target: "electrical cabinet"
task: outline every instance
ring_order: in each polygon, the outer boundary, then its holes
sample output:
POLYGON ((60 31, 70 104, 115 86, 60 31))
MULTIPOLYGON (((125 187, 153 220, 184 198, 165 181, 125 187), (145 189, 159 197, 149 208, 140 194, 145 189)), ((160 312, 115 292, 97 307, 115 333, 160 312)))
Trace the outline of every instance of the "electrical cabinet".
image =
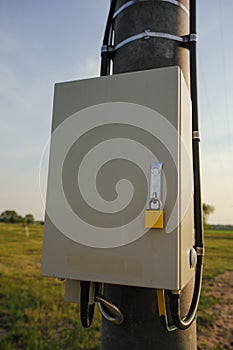
POLYGON ((194 246, 193 208, 192 153, 191 104, 188 90, 179 66, 61 83, 55 86, 46 207, 41 273, 46 276, 57 277, 75 281, 82 280, 154 288, 176 290, 182 289, 194 275, 194 270, 190 263, 190 252, 194 246), (146 228, 145 221, 146 210, 155 208, 149 206, 154 186, 159 188, 155 191, 160 201, 163 221, 158 227, 146 228), (154 162, 162 164, 160 171, 154 174, 151 166, 154 162))

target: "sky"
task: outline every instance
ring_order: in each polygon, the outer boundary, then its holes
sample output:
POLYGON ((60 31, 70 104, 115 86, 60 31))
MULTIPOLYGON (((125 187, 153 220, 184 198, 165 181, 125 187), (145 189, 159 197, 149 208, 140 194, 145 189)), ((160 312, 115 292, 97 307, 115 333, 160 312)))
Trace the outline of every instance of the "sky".
MULTIPOLYGON (((42 177, 39 176, 42 156, 50 134, 54 83, 99 76, 100 51, 110 0, 20 0, 0 0, 0 116, 1 120, 0 137, 1 146, 0 151, 1 170, 0 175, 0 212, 7 209, 16 210, 21 216, 31 212, 37 219, 44 219, 44 205, 40 182, 42 182, 42 191, 44 195, 47 171, 46 160, 42 163, 42 177)), ((233 61, 233 48, 232 43, 233 23, 232 19, 233 7, 233 0, 207 0, 198 2, 198 18, 199 50, 198 55, 200 118, 201 124, 201 146, 203 201, 215 207, 215 212, 209 218, 209 223, 218 224, 233 224, 233 122, 232 118, 233 104, 233 69, 231 65, 233 61)))

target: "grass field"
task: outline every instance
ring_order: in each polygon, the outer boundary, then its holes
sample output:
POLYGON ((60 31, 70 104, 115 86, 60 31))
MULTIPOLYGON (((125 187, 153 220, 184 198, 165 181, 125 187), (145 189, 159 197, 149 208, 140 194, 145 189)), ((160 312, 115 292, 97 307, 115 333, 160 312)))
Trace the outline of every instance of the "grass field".
MULTIPOLYGON (((223 275, 227 271, 233 271, 233 231, 207 231, 205 233, 205 242, 206 250, 204 264, 204 271, 202 291, 198 315, 198 331, 209 337, 213 336, 213 324, 220 321, 218 320, 225 317, 221 314, 225 309, 223 304, 221 309, 221 303, 223 302, 223 298, 219 296, 219 293, 213 293, 213 291, 217 291, 216 284, 217 276, 223 275), (214 311, 217 307, 219 312, 214 311)), ((231 313, 232 308, 230 304, 232 304, 232 294, 230 299, 228 301, 228 312, 231 313)), ((215 350, 228 349, 228 347, 224 347, 217 346, 210 349, 215 350)), ((229 325, 225 324, 225 328, 232 328, 232 324, 229 325)), ((222 290, 220 294, 224 293, 229 294, 228 291, 222 290)))
MULTIPOLYGON (((79 321, 79 305, 64 303, 64 284, 53 279, 40 277, 40 266, 43 226, 33 224, 30 228, 30 236, 26 237, 24 229, 21 225, 10 225, 0 224, 0 244, 1 248, 0 263, 0 349, 7 350, 57 350, 62 349, 71 350, 76 349, 95 350, 99 349, 100 329, 100 315, 96 311, 93 325, 88 331, 82 328, 79 321)), ((200 307, 201 315, 198 327, 210 327, 212 321, 208 311, 219 299, 208 296, 208 288, 205 288, 205 282, 227 270, 232 270, 233 244, 233 232, 225 231, 206 231, 206 253, 204 275, 204 284, 200 307)))

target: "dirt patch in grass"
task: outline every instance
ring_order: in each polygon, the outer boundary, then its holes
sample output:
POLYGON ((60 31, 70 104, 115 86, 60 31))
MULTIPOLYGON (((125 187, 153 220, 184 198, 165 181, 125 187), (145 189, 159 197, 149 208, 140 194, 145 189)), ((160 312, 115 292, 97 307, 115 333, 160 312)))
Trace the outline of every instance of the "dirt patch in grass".
POLYGON ((223 274, 216 276, 213 280, 204 282, 205 294, 211 298, 216 298, 218 301, 207 310, 203 312, 198 313, 198 317, 200 326, 198 332, 198 350, 208 350, 233 349, 233 271, 228 271, 223 274))

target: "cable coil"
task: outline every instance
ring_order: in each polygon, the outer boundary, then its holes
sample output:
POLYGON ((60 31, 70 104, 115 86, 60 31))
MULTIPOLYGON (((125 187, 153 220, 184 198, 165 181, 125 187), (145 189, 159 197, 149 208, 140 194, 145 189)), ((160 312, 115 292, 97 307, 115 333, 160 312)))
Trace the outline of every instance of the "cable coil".
POLYGON ((102 295, 101 294, 96 296, 96 300, 98 303, 99 308, 101 313, 104 318, 113 324, 118 325, 122 324, 124 319, 122 312, 112 303, 108 300, 102 295))

